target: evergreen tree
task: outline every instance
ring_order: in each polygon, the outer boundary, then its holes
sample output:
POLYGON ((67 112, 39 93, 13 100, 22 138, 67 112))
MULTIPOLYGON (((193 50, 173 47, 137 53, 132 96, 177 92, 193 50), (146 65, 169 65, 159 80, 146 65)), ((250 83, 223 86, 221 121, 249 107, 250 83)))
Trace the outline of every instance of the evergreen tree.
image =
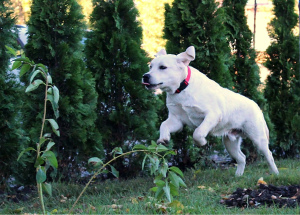
MULTIPOLYGON (((126 150, 136 144, 154 139, 154 135, 157 134, 158 129, 155 124, 157 118, 156 107, 160 105, 159 99, 154 96, 151 92, 146 90, 141 84, 142 75, 148 71, 146 54, 141 48, 142 30, 137 19, 138 12, 136 9, 132 0, 93 0, 94 9, 90 19, 92 30, 88 35, 85 52, 87 57, 87 65, 94 75, 96 79, 96 88, 99 95, 98 99, 97 114, 98 112, 97 127, 101 129, 102 138, 105 149, 110 153, 114 147, 121 147, 126 150)), ((137 169, 132 166, 137 162, 132 157, 126 165, 120 161, 117 168, 124 171, 136 171, 137 169), (125 170, 124 167, 130 168, 125 170)), ((111 155, 107 154, 109 160, 111 155)))
MULTIPOLYGON (((256 55, 255 50, 251 46, 252 39, 253 35, 247 24, 247 19, 245 15, 245 6, 248 0, 224 0, 223 4, 226 14, 225 25, 228 30, 228 37, 230 45, 232 49, 232 59, 233 63, 230 68, 230 71, 233 78, 235 90, 239 93, 253 100, 263 109, 266 120, 272 137, 276 136, 273 131, 273 125, 270 120, 266 108, 266 100, 262 92, 258 90, 260 83, 259 68, 255 61, 256 55)), ((251 151, 255 151, 252 144, 243 144, 244 146, 251 147, 251 150, 246 150, 247 155, 251 151)), ((245 142, 250 142, 249 140, 245 142)))
MULTIPOLYGON (((42 63, 47 66, 55 84, 60 91, 59 111, 60 115, 57 121, 60 128, 60 137, 56 139, 58 157, 60 165, 67 167, 74 159, 78 164, 84 157, 84 162, 89 157, 97 155, 102 152, 101 139, 100 135, 95 125, 96 113, 95 111, 97 99, 97 95, 95 89, 95 82, 90 72, 87 71, 83 60, 83 47, 81 41, 86 30, 81 9, 76 0, 63 0, 59 1, 45 0, 33 0, 31 8, 31 16, 28 23, 29 31, 28 42, 25 48, 28 57, 38 63, 42 63)), ((40 93, 29 94, 24 112, 25 120, 24 124, 30 134, 31 139, 36 142, 39 135, 42 117, 43 93, 42 87, 40 93)))
POLYGON ((230 49, 226 37, 226 30, 223 24, 224 16, 224 11, 222 8, 218 8, 218 4, 213 0, 174 0, 171 8, 167 3, 165 6, 165 21, 164 36, 167 41, 166 48, 168 53, 177 54, 183 52, 188 47, 192 45, 195 47, 196 53, 196 59, 190 64, 210 78, 214 80, 222 86, 232 89, 233 83, 228 67, 230 64, 229 60, 230 56, 230 49))
POLYGON ((271 45, 268 47, 267 52, 268 56, 265 65, 271 72, 270 76, 268 77, 265 92, 265 96, 269 104, 269 111, 272 122, 274 123, 277 134, 276 144, 278 156, 286 156, 299 154, 300 146, 300 93, 299 70, 299 47, 297 37, 293 34, 293 30, 297 24, 297 14, 294 12, 295 0, 273 0, 275 16, 270 23, 269 34, 272 39, 271 45))
MULTIPOLYGON (((194 45, 196 53, 196 59, 189 64, 221 85, 232 90, 234 85, 232 79, 229 69, 231 63, 230 58, 230 49, 226 38, 227 32, 223 23, 225 16, 223 8, 218 8, 218 4, 213 0, 174 0, 172 6, 165 4, 165 20, 164 37, 167 41, 166 45, 167 53, 176 54, 183 52, 188 46, 194 45)), ((220 143, 220 139, 209 137, 210 144, 197 150, 194 146, 194 142, 191 136, 191 132, 186 126, 181 133, 177 133, 172 137, 174 145, 178 152, 177 156, 174 158, 180 167, 189 166, 195 161, 200 160, 202 164, 207 165, 205 155, 209 155, 213 144, 215 151, 217 146, 223 148, 220 143)))
POLYGON ((0 1, 0 75, 0 132, 1 136, 0 141, 0 185, 6 184, 7 181, 11 175, 15 172, 17 164, 16 163, 18 153, 23 147, 21 138, 22 132, 20 128, 19 112, 21 105, 20 92, 20 86, 14 74, 9 71, 10 58, 10 54, 8 54, 5 46, 16 47, 17 35, 17 29, 14 27, 15 19, 12 15, 13 11, 9 4, 9 1, 0 1))

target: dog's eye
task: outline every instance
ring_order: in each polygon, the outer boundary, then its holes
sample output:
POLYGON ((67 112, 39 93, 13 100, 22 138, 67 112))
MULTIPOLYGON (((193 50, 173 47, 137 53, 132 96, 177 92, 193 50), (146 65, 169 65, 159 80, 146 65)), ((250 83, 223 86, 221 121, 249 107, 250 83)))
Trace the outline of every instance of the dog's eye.
POLYGON ((159 68, 160 70, 164 70, 168 68, 165 66, 160 66, 159 68))
POLYGON ((151 64, 149 67, 150 71, 152 68, 151 64))

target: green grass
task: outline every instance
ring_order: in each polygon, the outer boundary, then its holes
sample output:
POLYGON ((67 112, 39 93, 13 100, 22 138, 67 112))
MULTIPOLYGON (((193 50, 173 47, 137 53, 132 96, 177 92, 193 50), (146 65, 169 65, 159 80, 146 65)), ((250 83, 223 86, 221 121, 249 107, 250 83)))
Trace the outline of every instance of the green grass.
MULTIPOLYGON (((153 183, 153 178, 138 178, 126 181, 118 180, 106 181, 91 185, 87 191, 76 206, 75 213, 94 214, 145 214, 166 213, 177 214, 175 213, 192 214, 300 214, 300 208, 282 208, 261 206, 257 208, 229 208, 219 203, 223 195, 229 195, 238 188, 256 188, 257 181, 261 176, 269 184, 278 185, 291 185, 300 184, 300 164, 299 160, 293 159, 275 161, 278 167, 280 172, 279 176, 270 175, 265 161, 258 162, 246 166, 245 172, 242 177, 234 177, 235 168, 222 169, 190 170, 184 173, 187 187, 180 189, 180 195, 174 198, 175 202, 180 207, 169 207, 162 202, 158 202, 152 198, 154 194, 148 190, 155 185, 153 183), (116 205, 121 208, 113 209, 116 205), (202 189, 198 187, 203 185, 202 189)), ((45 197, 46 210, 50 212, 56 209, 59 214, 68 212, 72 205, 83 188, 83 185, 57 183, 53 185, 53 197, 45 197), (68 197, 65 202, 61 202, 62 196, 68 197)), ((38 203, 37 195, 33 195, 30 201, 19 203, 13 203, 9 201, 0 202, 0 213, 15 213, 17 209, 22 209, 21 213, 41 213, 38 203)))

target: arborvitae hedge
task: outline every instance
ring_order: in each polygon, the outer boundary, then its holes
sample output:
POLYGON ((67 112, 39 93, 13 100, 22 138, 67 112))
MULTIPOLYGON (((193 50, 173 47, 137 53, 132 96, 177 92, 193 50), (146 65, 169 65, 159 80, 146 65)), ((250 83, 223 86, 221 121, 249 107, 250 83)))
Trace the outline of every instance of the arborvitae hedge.
POLYGON ((3 184, 7 185, 7 182, 10 177, 14 173, 18 174, 17 166, 18 166, 17 160, 18 154, 24 147, 24 140, 22 137, 22 131, 20 128, 21 122, 20 118, 21 98, 22 92, 17 78, 14 73, 9 71, 10 59, 12 56, 6 51, 6 46, 16 48, 17 42, 17 30, 14 26, 15 22, 15 18, 13 16, 13 10, 10 6, 9 1, 4 0, 0 2, 0 74, 0 137, 0 188, 3 184))
MULTIPOLYGON (((132 0, 113 0, 109 1, 99 0, 93 0, 94 8, 91 18, 91 30, 88 35, 85 52, 87 57, 87 63, 88 67, 95 77, 96 81, 96 89, 99 95, 98 99, 97 114, 97 126, 100 130, 104 147, 107 151, 107 159, 111 158, 111 152, 114 147, 122 147, 124 151, 130 149, 134 144, 141 143, 146 143, 150 140, 156 139, 158 129, 155 124, 157 119, 156 109, 160 106, 160 102, 158 98, 154 96, 152 92, 148 91, 141 85, 142 75, 148 71, 146 53, 141 49, 142 33, 142 29, 137 19, 138 12, 132 0)), ((130 171, 136 172, 141 166, 134 167, 136 159, 132 158, 122 161, 121 158, 117 166, 121 174, 126 175, 130 175, 130 171)))
MULTIPOLYGON (((59 111, 60 115, 57 121, 60 128, 60 137, 55 137, 56 149, 60 167, 63 168, 58 172, 63 173, 62 170, 68 171, 63 177, 69 178, 71 169, 76 175, 81 173, 74 165, 78 164, 83 161, 87 161, 88 157, 104 155, 101 143, 101 137, 98 131, 102 127, 95 127, 95 121, 97 116, 96 112, 97 94, 95 90, 95 81, 90 72, 87 71, 83 59, 83 46, 82 41, 86 30, 81 9, 76 0, 62 0, 58 1, 46 0, 33 0, 31 8, 31 15, 28 25, 28 43, 25 48, 26 50, 26 55, 37 63, 42 63, 47 66, 54 83, 60 91, 59 111)), ((35 91, 28 96, 26 102, 26 107, 24 111, 24 123, 25 127, 29 133, 33 143, 37 140, 42 118, 43 93, 35 91)), ((54 117, 49 111, 48 117, 54 117)))
POLYGON ((270 23, 269 34, 272 40, 271 44, 267 50, 268 57, 265 66, 269 69, 271 73, 267 80, 267 85, 265 91, 265 97, 268 99, 270 116, 273 123, 274 123, 277 134, 276 145, 276 154, 283 157, 290 156, 299 155, 300 151, 300 92, 299 69, 299 47, 298 36, 294 36, 293 29, 297 26, 298 20, 298 15, 294 12, 295 0, 273 0, 274 7, 273 11, 275 16, 270 23))
MULTIPOLYGON (((224 0, 223 4, 226 14, 225 25, 228 31, 228 37, 232 52, 231 56, 233 63, 230 67, 230 71, 233 78, 234 84, 236 92, 241 94, 255 101, 260 107, 264 111, 264 115, 268 125, 270 132, 270 136, 272 140, 276 137, 273 127, 268 114, 266 100, 264 97, 263 92, 258 89, 260 84, 259 68, 255 60, 256 58, 256 52, 252 47, 252 43, 253 35, 247 24, 247 18, 245 15, 245 7, 248 0, 224 0)), ((246 155, 251 153, 254 157, 256 151, 250 141, 245 140, 246 144, 243 144, 246 155)))

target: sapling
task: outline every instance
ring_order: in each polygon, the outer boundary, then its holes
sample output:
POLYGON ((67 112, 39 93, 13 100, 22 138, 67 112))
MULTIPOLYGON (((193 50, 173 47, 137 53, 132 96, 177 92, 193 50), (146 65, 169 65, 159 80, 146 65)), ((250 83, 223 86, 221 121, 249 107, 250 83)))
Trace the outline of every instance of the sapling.
POLYGON ((156 186, 150 189, 155 192, 155 197, 160 200, 164 195, 170 203, 173 201, 173 197, 179 195, 179 187, 186 187, 186 185, 183 181, 183 173, 179 168, 175 167, 168 167, 167 155, 175 155, 176 153, 162 145, 158 145, 152 140, 151 145, 147 146, 141 144, 135 145, 131 151, 123 153, 122 148, 118 147, 112 150, 114 156, 111 160, 104 164, 100 158, 96 157, 90 158, 88 162, 90 164, 96 169, 97 169, 78 197, 69 212, 70 214, 74 210, 75 206, 89 185, 98 174, 111 172, 115 177, 119 178, 119 172, 110 164, 119 158, 130 155, 129 154, 142 152, 145 153, 145 156, 142 163, 142 169, 144 169, 147 158, 150 161, 147 166, 150 168, 151 175, 155 176, 154 182, 156 186))
MULTIPOLYGON (((51 149, 55 144, 52 139, 50 133, 44 133, 44 128, 47 121, 52 128, 53 132, 58 136, 60 136, 59 127, 55 119, 46 119, 47 107, 47 102, 51 103, 55 118, 59 117, 58 105, 59 97, 59 91, 57 87, 53 84, 51 76, 48 72, 48 70, 46 66, 40 63, 36 64, 23 54, 20 58, 15 59, 11 69, 12 70, 20 68, 20 72, 19 77, 21 77, 30 71, 29 78, 29 84, 24 92, 29 93, 37 89, 41 85, 45 85, 45 94, 43 116, 41 124, 41 129, 39 138, 39 142, 36 143, 36 148, 30 147, 27 148, 20 153, 18 160, 20 159, 23 154, 27 152, 32 151, 36 152, 36 160, 34 166, 36 169, 36 180, 38 193, 42 209, 44 214, 46 214, 45 207, 43 199, 43 190, 50 195, 52 195, 52 188, 51 184, 46 182, 47 176, 47 171, 50 166, 55 170, 58 168, 58 164, 57 159, 54 153, 51 149)), ((16 56, 16 51, 9 47, 7 47, 9 52, 16 56)))

